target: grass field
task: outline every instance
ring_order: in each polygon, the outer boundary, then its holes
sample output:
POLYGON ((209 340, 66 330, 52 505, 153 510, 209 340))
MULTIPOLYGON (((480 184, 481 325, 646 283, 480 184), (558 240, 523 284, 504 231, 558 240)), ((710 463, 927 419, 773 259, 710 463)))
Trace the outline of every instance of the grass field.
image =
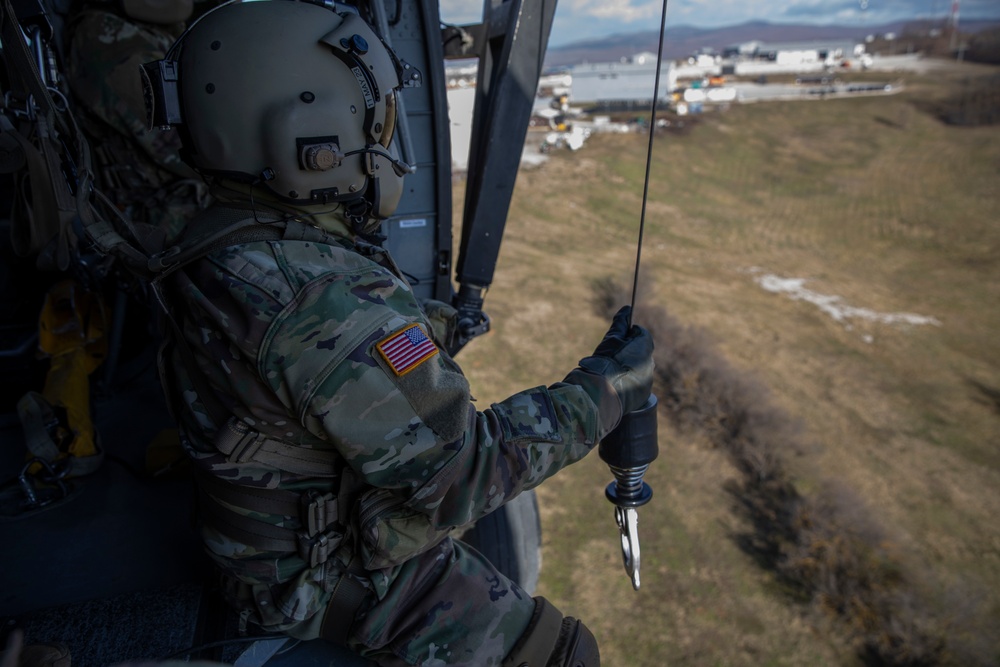
MULTIPOLYGON (((891 96, 745 105, 706 115, 689 133, 657 136, 643 257, 644 302, 665 309, 735 368, 767 389, 759 398, 802 425, 802 437, 779 455, 800 495, 820 502, 837 502, 843 515, 878 527, 880 546, 907 582, 905 603, 947 642, 944 662, 987 665, 1000 663, 1000 304, 1000 127, 949 127, 924 111, 930 98, 946 96, 961 77, 995 73, 974 68, 952 75, 907 79, 905 92, 891 96), (812 302, 763 289, 761 279, 802 279, 812 302), (876 316, 903 313, 933 318, 932 324, 907 324, 876 316), (821 304, 858 309, 837 320, 821 304)), ((545 558, 539 592, 595 630, 606 665, 862 665, 849 623, 798 593, 741 549, 733 536, 747 528, 725 486, 739 475, 728 456, 697 430, 677 431, 662 413, 660 455, 647 476, 656 496, 640 513, 643 586, 633 593, 622 566, 612 508, 602 495, 611 474, 595 454, 540 487, 545 558)), ((459 355, 481 408, 527 386, 556 382, 601 340, 608 320, 593 307, 595 280, 610 278, 631 285, 646 148, 644 135, 597 135, 578 153, 562 152, 518 180, 497 275, 486 302, 495 329, 459 355)))

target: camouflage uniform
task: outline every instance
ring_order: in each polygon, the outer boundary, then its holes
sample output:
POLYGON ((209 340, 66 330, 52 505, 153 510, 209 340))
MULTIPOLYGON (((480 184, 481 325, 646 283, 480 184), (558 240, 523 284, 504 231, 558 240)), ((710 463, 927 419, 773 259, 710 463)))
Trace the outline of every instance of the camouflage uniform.
MULTIPOLYGON (((560 383, 532 388, 477 412, 461 370, 438 344, 425 349, 425 357, 408 367, 385 354, 386 343, 410 327, 418 340, 435 330, 401 273, 384 250, 349 237, 341 223, 325 221, 325 233, 312 226, 291 223, 299 232, 277 241, 255 242, 213 252, 172 278, 172 301, 199 371, 224 409, 260 433, 293 446, 296 457, 326 460, 330 468, 320 475, 255 454, 247 455, 227 445, 220 450, 217 425, 176 345, 169 364, 174 394, 183 397, 179 415, 185 442, 202 478, 203 534, 209 555, 222 568, 229 601, 260 626, 302 638, 319 637, 328 600, 353 559, 364 566, 358 577, 369 593, 347 642, 352 649, 385 665, 499 665, 529 624, 534 606, 532 598, 475 551, 448 536, 453 528, 475 521, 584 456, 604 433, 594 401, 577 385, 560 383), (346 479, 356 479, 346 513, 328 531, 333 554, 323 563, 309 564, 299 552, 252 548, 239 538, 248 518, 260 527, 302 528, 302 517, 247 510, 227 501, 234 486, 242 492, 342 493, 346 479)), ((249 213, 212 207, 198 219, 246 217, 249 213)))
POLYGON ((86 112, 81 119, 91 142, 101 187, 116 204, 128 210, 133 219, 151 224, 164 230, 168 244, 182 231, 185 220, 207 204, 207 189, 202 180, 179 158, 180 140, 177 132, 148 132, 139 71, 140 64, 163 57, 184 26, 156 26, 128 19, 100 7, 81 10, 69 23, 68 80, 71 91, 86 112))

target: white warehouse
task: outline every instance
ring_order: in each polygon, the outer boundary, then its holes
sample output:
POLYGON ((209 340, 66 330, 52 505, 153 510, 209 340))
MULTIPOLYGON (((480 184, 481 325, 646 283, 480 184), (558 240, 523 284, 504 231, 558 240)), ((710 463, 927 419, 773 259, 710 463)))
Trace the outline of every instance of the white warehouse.
POLYGON ((865 48, 863 42, 843 40, 835 41, 816 41, 776 43, 765 43, 756 41, 728 47, 723 54, 727 56, 735 56, 741 60, 749 59, 770 61, 783 65, 810 64, 819 63, 827 65, 833 65, 843 60, 857 58, 864 54, 865 48))
MULTIPOLYGON (((574 66, 571 70, 572 80, 572 99, 575 105, 589 103, 611 105, 626 103, 651 103, 652 91, 655 80, 656 54, 650 53, 642 53, 619 62, 584 64, 574 66)), ((662 66, 658 99, 669 100, 670 93, 676 86, 676 73, 672 62, 664 61, 662 66)))

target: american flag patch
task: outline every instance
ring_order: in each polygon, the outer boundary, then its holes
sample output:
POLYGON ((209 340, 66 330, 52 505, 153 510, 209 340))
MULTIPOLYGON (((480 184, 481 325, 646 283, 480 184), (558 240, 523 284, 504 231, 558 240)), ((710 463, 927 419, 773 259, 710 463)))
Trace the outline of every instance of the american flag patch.
POLYGON ((421 363, 438 353, 438 349, 418 324, 413 324, 378 343, 376 347, 397 376, 403 375, 414 369, 421 363))

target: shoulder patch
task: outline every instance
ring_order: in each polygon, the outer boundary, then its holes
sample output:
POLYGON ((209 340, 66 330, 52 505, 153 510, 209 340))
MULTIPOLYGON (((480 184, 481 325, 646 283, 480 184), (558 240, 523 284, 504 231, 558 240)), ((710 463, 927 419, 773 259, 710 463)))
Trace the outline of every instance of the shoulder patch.
POLYGON ((397 376, 401 376, 413 370, 421 364, 438 353, 438 349, 419 324, 413 324, 384 339, 376 345, 379 352, 397 376))

